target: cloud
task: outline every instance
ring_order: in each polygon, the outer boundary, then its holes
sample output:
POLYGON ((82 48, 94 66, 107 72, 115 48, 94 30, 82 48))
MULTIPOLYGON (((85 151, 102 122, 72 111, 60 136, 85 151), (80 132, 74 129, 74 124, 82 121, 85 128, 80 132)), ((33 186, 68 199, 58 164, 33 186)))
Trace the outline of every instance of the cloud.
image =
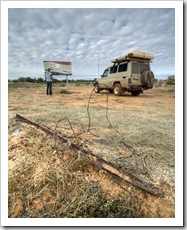
POLYGON ((72 61, 73 75, 85 76, 88 75, 98 75, 98 60, 100 73, 110 64, 110 60, 125 53, 129 50, 137 49, 151 52, 155 54, 155 59, 153 65, 153 69, 156 74, 168 73, 175 74, 175 13, 174 9, 150 8, 135 9, 113 8, 109 9, 101 8, 86 8, 82 9, 76 8, 68 9, 63 9, 25 8, 21 9, 17 8, 9 8, 8 17, 8 35, 9 57, 8 65, 9 71, 9 79, 28 76, 33 77, 43 77, 43 60, 49 60, 72 61))

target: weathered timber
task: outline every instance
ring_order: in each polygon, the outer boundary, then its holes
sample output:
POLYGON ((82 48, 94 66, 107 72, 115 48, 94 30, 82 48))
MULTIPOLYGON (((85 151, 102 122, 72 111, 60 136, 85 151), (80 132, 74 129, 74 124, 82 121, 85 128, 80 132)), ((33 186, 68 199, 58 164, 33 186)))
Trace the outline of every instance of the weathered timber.
MULTIPOLYGON (((132 174, 125 170, 118 167, 112 163, 107 161, 100 157, 96 155, 92 152, 83 148, 76 144, 71 142, 71 148, 72 148, 78 151, 83 154, 91 156, 95 164, 105 170, 117 176, 123 180, 128 182, 133 185, 154 195, 160 197, 164 197, 164 194, 157 188, 145 181, 132 174)), ((40 124, 35 123, 24 117, 18 114, 17 113, 15 119, 24 122, 33 126, 39 129, 44 132, 48 135, 53 136, 56 134, 52 131, 39 125, 40 124)), ((65 138, 61 136, 57 136, 59 140, 63 142, 64 143, 69 143, 68 139, 65 138)))

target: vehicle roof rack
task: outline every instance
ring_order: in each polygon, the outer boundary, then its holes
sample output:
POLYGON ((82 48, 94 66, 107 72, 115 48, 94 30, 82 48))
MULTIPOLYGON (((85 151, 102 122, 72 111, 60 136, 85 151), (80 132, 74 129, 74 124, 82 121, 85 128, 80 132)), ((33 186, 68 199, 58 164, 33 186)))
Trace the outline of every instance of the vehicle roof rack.
POLYGON ((149 52, 146 52, 135 50, 127 54, 123 55, 111 60, 112 63, 118 63, 123 61, 134 60, 144 60, 150 62, 151 62, 152 59, 154 59, 154 55, 153 54, 149 52))

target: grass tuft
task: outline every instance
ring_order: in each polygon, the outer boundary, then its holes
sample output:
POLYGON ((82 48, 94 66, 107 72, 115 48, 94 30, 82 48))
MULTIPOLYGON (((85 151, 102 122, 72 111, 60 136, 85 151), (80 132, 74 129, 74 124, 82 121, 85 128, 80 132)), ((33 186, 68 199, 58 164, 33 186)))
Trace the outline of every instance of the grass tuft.
POLYGON ((71 92, 69 90, 63 89, 62 90, 61 89, 59 93, 62 94, 71 94, 71 92))

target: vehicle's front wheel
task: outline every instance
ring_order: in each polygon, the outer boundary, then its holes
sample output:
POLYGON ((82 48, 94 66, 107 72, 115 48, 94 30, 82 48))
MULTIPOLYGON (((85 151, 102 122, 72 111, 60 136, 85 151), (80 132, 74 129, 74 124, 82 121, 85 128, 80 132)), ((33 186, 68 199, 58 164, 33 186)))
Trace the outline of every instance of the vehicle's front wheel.
POLYGON ((100 93, 100 89, 98 84, 96 84, 94 88, 95 93, 100 93))
POLYGON ((134 96, 139 96, 141 92, 139 91, 133 91, 130 93, 134 96))
POLYGON ((122 95, 122 89, 120 84, 115 84, 113 91, 113 92, 115 96, 119 96, 122 95))

